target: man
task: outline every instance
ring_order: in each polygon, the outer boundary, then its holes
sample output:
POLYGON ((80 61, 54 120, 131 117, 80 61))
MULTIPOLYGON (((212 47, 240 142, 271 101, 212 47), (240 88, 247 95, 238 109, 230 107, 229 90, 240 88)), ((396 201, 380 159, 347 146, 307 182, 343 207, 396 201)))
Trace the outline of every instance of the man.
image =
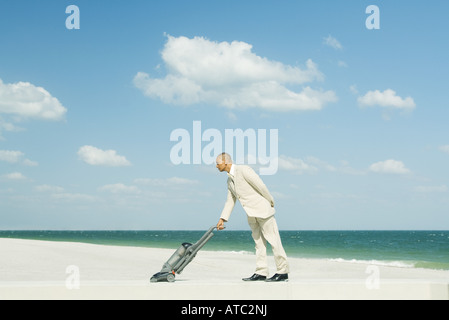
POLYGON ((261 179, 250 166, 233 164, 230 155, 226 153, 222 153, 216 159, 217 167, 220 172, 226 171, 228 175, 228 193, 226 202, 217 226, 218 231, 224 229, 224 223, 228 221, 234 207, 237 199, 239 200, 247 215, 248 221, 252 231, 252 236, 255 242, 256 256, 256 271, 251 277, 242 279, 245 281, 288 281, 288 277, 289 267, 285 251, 284 251, 275 218, 274 199, 261 179), (268 274, 267 253, 266 242, 268 241, 272 248, 277 269, 277 273, 272 277, 267 279, 268 274))

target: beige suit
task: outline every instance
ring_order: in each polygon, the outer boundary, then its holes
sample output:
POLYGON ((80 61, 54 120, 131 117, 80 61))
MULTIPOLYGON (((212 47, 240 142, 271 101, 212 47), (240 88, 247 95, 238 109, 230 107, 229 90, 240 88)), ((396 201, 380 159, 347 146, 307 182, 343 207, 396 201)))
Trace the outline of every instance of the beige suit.
POLYGON ((272 248, 277 268, 277 273, 284 274, 289 272, 289 268, 285 251, 284 251, 275 218, 274 199, 260 177, 255 173, 253 169, 245 165, 233 165, 234 176, 228 173, 228 189, 227 200, 221 215, 222 220, 228 221, 238 198, 247 215, 248 222, 252 230, 252 234, 256 247, 257 265, 255 273, 265 276, 268 276, 268 268, 266 250, 266 242, 268 241, 272 248))

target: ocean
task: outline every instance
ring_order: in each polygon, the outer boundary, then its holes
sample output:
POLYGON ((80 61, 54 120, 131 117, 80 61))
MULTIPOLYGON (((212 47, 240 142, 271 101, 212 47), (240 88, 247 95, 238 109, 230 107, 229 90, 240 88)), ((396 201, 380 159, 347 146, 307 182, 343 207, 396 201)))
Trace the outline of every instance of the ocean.
MULTIPOLYGON (((449 270, 449 231, 280 231, 283 244, 288 256, 302 258, 327 259, 337 261, 345 261, 355 263, 366 263, 407 268, 423 268, 445 270, 449 270)), ((80 242, 87 243, 109 245, 166 248, 175 250, 184 242, 195 243, 206 231, 0 231, 0 238, 13 238, 58 241, 80 242)), ((250 231, 225 231, 215 232, 214 236, 201 250, 218 251, 232 251, 241 254, 254 254, 254 244, 250 231)), ((268 253, 272 253, 270 247, 268 253)))

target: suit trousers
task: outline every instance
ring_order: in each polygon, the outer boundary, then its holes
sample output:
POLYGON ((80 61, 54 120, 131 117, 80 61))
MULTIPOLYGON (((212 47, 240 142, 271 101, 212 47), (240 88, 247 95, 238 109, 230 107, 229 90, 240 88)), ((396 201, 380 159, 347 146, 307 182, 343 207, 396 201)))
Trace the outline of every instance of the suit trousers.
POLYGON ((263 276, 268 276, 267 249, 266 245, 267 241, 271 245, 278 274, 285 274, 289 273, 289 266, 286 254, 282 244, 277 224, 274 216, 264 219, 262 218, 248 217, 248 222, 252 231, 252 236, 255 242, 256 256, 256 273, 263 276))

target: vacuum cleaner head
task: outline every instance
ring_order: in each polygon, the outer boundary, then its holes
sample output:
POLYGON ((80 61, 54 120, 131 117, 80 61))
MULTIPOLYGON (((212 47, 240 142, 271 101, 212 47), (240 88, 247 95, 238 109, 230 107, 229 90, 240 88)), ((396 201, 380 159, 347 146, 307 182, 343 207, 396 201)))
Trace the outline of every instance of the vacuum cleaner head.
POLYGON ((156 273, 150 278, 150 282, 175 282, 175 274, 180 274, 187 265, 191 262, 198 252, 209 240, 214 235, 213 230, 217 227, 213 226, 194 244, 188 243, 183 243, 168 260, 164 264, 160 272, 156 273))

